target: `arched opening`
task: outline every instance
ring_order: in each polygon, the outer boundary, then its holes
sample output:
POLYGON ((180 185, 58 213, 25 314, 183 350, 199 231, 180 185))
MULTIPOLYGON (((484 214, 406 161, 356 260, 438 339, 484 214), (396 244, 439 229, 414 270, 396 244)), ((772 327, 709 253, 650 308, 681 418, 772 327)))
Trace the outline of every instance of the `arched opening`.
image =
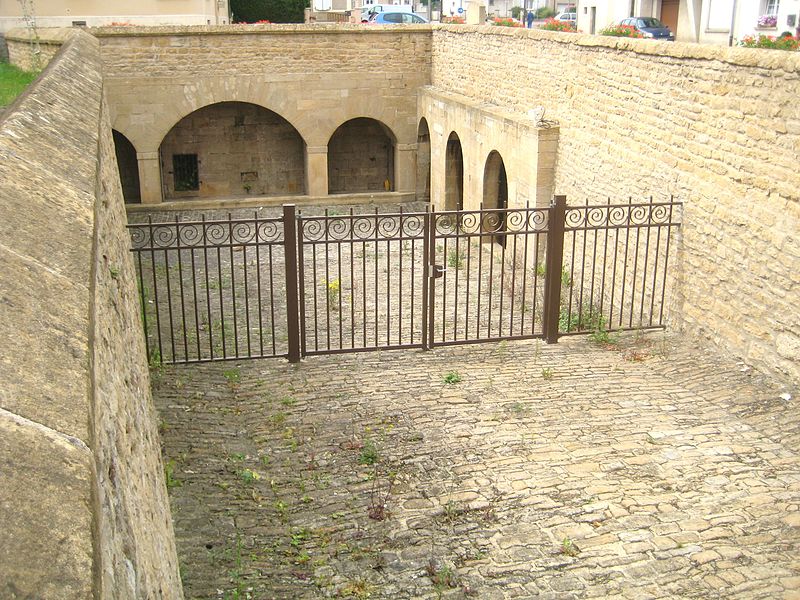
POLYGON ((445 210, 463 210, 463 185, 464 175, 462 147, 458 135, 453 131, 448 138, 446 150, 445 169, 445 210))
MULTIPOLYGON (((488 210, 497 209, 506 209, 508 205, 508 188, 506 171, 502 157, 497 151, 492 151, 487 158, 484 171, 483 198, 483 208, 488 210)), ((486 214, 483 219, 482 226, 483 231, 490 232, 503 232, 506 228, 506 212, 497 211, 486 214)), ((495 241, 501 245, 505 244, 505 235, 486 236, 485 241, 495 241)))
POLYGON ((160 146, 161 167, 165 198, 203 197, 296 195, 305 193, 305 143, 297 130, 283 117, 263 107, 248 103, 236 102, 222 102, 198 109, 178 122, 165 137, 160 146))
POLYGON ((339 126, 328 141, 328 181, 330 194, 384 191, 394 190, 394 156, 395 138, 391 131, 379 121, 368 118, 355 118, 339 126))
POLYGON ((112 130, 113 139, 115 147, 115 152, 123 195, 125 203, 141 203, 141 197, 137 155, 135 148, 128 138, 116 130, 112 130))
POLYGON ((416 184, 416 197, 418 201, 430 202, 431 164, 431 159, 430 136, 428 124, 424 117, 419 122, 417 144, 417 161, 416 184))

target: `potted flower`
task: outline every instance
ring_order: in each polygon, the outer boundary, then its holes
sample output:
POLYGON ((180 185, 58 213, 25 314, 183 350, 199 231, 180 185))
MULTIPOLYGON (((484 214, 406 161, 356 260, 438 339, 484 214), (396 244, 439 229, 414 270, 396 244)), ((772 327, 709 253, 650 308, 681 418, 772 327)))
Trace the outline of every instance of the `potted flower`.
POLYGON ((758 28, 777 28, 777 16, 773 14, 771 15, 763 15, 759 17, 758 22, 758 28))

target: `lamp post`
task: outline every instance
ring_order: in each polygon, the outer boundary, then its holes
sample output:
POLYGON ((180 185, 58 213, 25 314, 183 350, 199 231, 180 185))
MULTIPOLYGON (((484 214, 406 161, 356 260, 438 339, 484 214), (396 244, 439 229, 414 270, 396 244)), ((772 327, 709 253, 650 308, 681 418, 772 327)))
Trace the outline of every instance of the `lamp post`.
POLYGON ((729 46, 733 47, 734 41, 734 34, 736 21, 737 9, 737 0, 733 0, 733 5, 732 10, 730 30, 729 39, 729 46))

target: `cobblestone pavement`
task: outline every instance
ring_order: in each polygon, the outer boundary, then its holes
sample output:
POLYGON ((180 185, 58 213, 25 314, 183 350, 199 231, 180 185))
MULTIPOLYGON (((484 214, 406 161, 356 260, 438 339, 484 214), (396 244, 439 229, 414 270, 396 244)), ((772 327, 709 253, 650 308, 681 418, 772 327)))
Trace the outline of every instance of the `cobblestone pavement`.
POLYGON ((741 367, 661 334, 624 337, 616 347, 600 347, 583 338, 566 338, 550 346, 535 341, 316 357, 294 366, 280 359, 166 368, 155 383, 177 537, 187 598, 608 598, 800 598, 800 419, 796 390, 774 389, 741 367), (795 399, 780 399, 789 390, 795 399))

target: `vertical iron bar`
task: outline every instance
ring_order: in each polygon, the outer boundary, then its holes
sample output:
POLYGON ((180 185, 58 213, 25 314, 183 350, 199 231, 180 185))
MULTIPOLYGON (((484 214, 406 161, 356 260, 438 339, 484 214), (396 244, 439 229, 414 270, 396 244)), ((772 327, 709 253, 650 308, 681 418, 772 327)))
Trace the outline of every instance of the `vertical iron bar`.
MULTIPOLYGON (((275 293, 274 282, 275 276, 273 250, 273 246, 269 244, 268 249, 269 263, 270 315, 271 344, 272 348, 272 356, 277 356, 277 335, 275 319, 275 293)), ((301 343, 303 340, 301 337, 301 343)))
POLYGON ((455 263, 454 299, 453 306, 454 310, 453 327, 453 342, 457 339, 458 308, 459 302, 459 271, 462 266, 460 243, 460 237, 461 233, 458 225, 460 221, 460 214, 456 217, 454 226, 456 234, 455 247, 456 258, 455 263))
POLYGON ((493 295, 494 287, 493 274, 495 242, 496 237, 493 232, 490 238, 489 276, 488 283, 488 294, 487 305, 488 303, 487 316, 488 320, 487 325, 487 338, 491 338, 492 307, 493 301, 493 295))
POLYGON ((319 283, 317 277, 317 251, 318 241, 311 241, 312 251, 312 274, 313 280, 312 284, 313 294, 314 331, 314 345, 315 351, 319 351, 319 318, 318 295, 318 289, 319 283))
POLYGON ((230 211, 228 214, 229 240, 230 269, 231 273, 231 291, 232 303, 233 323, 234 349, 235 357, 239 357, 237 312, 236 293, 235 268, 234 245, 234 228, 231 217, 230 211))
MULTIPOLYGON (((145 292, 145 284, 142 265, 142 250, 137 248, 136 252, 139 278, 139 289, 141 304, 141 310, 143 325, 145 335, 146 353, 147 359, 149 362, 151 358, 151 354, 147 316, 147 300, 145 292)), ((152 248, 152 238, 149 242, 152 248)))
POLYGON ((181 314, 181 320, 183 332, 184 360, 189 361, 188 352, 188 341, 184 291, 182 261, 181 250, 180 231, 178 217, 176 214, 175 219, 177 256, 178 260, 178 269, 179 287, 181 314))
POLYGON ((331 307, 330 296, 330 276, 329 253, 329 209, 326 208, 324 212, 325 236, 324 240, 325 258, 325 282, 324 287, 326 314, 326 334, 327 350, 331 349, 330 337, 331 333, 330 313, 331 307))
POLYGON ((479 255, 478 274, 477 304, 476 315, 476 339, 480 339, 480 329, 481 303, 482 295, 481 297, 483 272, 482 268, 483 246, 483 202, 480 205, 478 216, 478 244, 477 251, 479 255))
POLYGON ((414 333, 415 297, 416 259, 416 237, 412 235, 410 240, 411 246, 411 284, 410 307, 410 343, 414 345, 414 333))
POLYGON ((242 249, 243 255, 243 280, 245 300, 245 315, 246 323, 245 321, 247 337, 247 356, 252 358, 252 352, 250 328, 249 296, 247 265, 247 245, 243 245, 242 249))
MULTIPOLYGON (((534 249, 534 280, 532 292, 533 298, 533 302, 531 318, 531 334, 535 334, 536 324, 536 311, 538 303, 538 287, 540 256, 540 233, 536 232, 534 239, 535 246, 534 249)), ((550 229, 549 219, 550 213, 548 210, 548 224, 546 232, 547 236, 544 242, 549 243, 550 229)), ((544 329, 545 311, 543 311, 542 324, 542 335, 544 335, 544 329)), ((545 286, 545 295, 546 293, 546 284, 545 286)))
MULTIPOLYGON (((527 277, 527 264, 529 233, 531 226, 530 219, 532 214, 530 210, 529 202, 526 202, 525 211, 524 228, 523 259, 522 278, 523 276, 522 287, 522 296, 520 310, 520 322, 519 335, 524 335, 525 312, 527 277)), ((512 318, 512 328, 513 326, 513 316, 512 318)), ((535 333, 531 330, 531 334, 535 333)))
POLYGON ((643 273, 642 284, 642 289, 640 305, 640 310, 639 327, 642 327, 643 323, 643 311, 645 299, 647 278, 647 272, 649 256, 649 243, 651 235, 651 229, 653 205, 652 195, 650 198, 650 204, 648 212, 646 230, 646 242, 643 273))
POLYGON ((429 273, 430 216, 430 207, 426 205, 423 220, 423 241, 422 304, 422 319, 421 328, 423 349, 427 350, 430 349, 428 334, 429 313, 431 309, 429 305, 429 273))
POLYGON ((164 252, 165 266, 166 288, 168 314, 169 332, 170 332, 171 362, 178 362, 175 349, 175 337, 173 313, 170 274, 169 253, 168 255, 169 249, 165 247, 164 252))
POLYGON ((402 298, 403 276, 403 206, 400 207, 399 238, 398 244, 399 262, 398 301, 398 345, 402 345, 402 298))
MULTIPOLYGON (((499 305, 498 326, 498 337, 502 337, 503 310, 505 291, 505 281, 506 249, 508 242, 508 236, 507 229, 500 230, 499 237, 502 241, 501 260, 501 266, 500 283, 499 287, 500 291, 499 305)), ((507 212, 504 216, 504 223, 506 223, 508 218, 507 212)))
MULTIPOLYGON (((442 318, 441 325, 441 341, 445 342, 446 326, 446 312, 447 298, 446 294, 447 290, 447 274, 446 270, 441 277, 442 281, 442 305, 441 314, 442 318)), ((449 263, 447 247, 448 243, 446 236, 443 240, 442 261, 442 267, 446 269, 449 263)), ((436 265, 436 256, 432 262, 436 265)))
MULTIPOLYGON (((570 266, 569 287, 569 300, 567 310, 567 332, 570 331, 572 324, 572 303, 575 284, 575 249, 576 245, 577 231, 573 230, 571 233, 572 242, 571 247, 570 266)), ((578 323, 580 323, 580 317, 579 315, 578 323)))
POLYGON ((599 312, 600 318, 603 318, 603 312, 605 293, 605 283, 606 277, 607 257, 608 241, 610 222, 610 198, 608 196, 605 215, 605 227, 604 225, 605 232, 604 239, 603 258, 602 275, 601 280, 600 303, 599 312))
POLYGON ((259 349, 259 356, 264 356, 263 322, 263 315, 261 269, 261 264, 260 249, 261 245, 259 237, 259 231, 258 212, 254 211, 255 246, 256 258, 256 276, 257 298, 258 327, 259 349))
POLYGON ((367 347, 367 304, 366 297, 367 299, 366 276, 366 240, 362 240, 362 245, 362 316, 363 334, 362 347, 367 347))
MULTIPOLYGON (((595 226, 594 231, 593 240, 593 257, 591 265, 590 304, 590 322, 594 322, 594 292, 597 258, 597 246, 598 230, 595 226)), ((601 319, 602 315, 602 311, 601 310, 597 318, 599 329, 604 329, 601 319)), ((589 216, 587 212, 587 224, 589 216)))
POLYGON ((386 319, 387 347, 391 344, 390 334, 391 318, 390 302, 391 296, 391 238, 388 234, 386 237, 386 271, 387 275, 386 280, 386 319))
POLYGON ((621 297, 621 302, 619 320, 619 326, 622 327, 624 309, 626 281, 627 273, 627 266, 630 232, 632 219, 631 215, 632 207, 632 197, 629 196, 629 200, 627 210, 627 216, 625 248, 623 264, 621 297))
MULTIPOLYGON (((303 240, 305 228, 301 211, 297 211, 296 217, 297 255, 296 261, 298 268, 298 298, 299 320, 300 356, 301 358, 306 356, 307 349, 306 332, 306 310, 305 277, 304 240, 303 240)), ((274 311, 274 306, 273 309, 272 317, 273 323, 273 355, 276 355, 275 344, 274 311)), ((270 276, 270 283, 271 287, 274 279, 274 275, 271 269, 270 276)), ((272 246, 270 246, 270 264, 272 270, 272 246)), ((271 299, 274 295, 271 288, 271 299)), ((286 234, 284 230, 284 240, 286 234)))
POLYGON ((633 274, 631 294, 631 302, 629 318, 629 327, 632 327, 635 299, 636 281, 637 277, 639 249, 640 235, 641 227, 636 227, 636 241, 634 257, 633 274))
POLYGON ((654 299, 655 301, 657 279, 660 248, 660 241, 662 225, 658 225, 656 229, 657 231, 657 237, 654 258, 654 266, 653 279, 651 287, 651 301, 649 314, 650 314, 648 326, 653 326, 654 299))
POLYGON ((514 322, 514 308, 516 292, 517 248, 518 233, 513 233, 512 257, 512 275, 511 290, 510 305, 509 336, 513 336, 514 322))
POLYGON ((342 263, 341 240, 337 240, 337 265, 338 283, 339 287, 338 292, 338 311, 339 333, 339 349, 343 349, 343 313, 342 309, 343 307, 342 299, 344 292, 344 288, 342 276, 342 263))
POLYGON ((209 358, 213 360, 214 356, 213 331, 211 309, 211 298, 209 272, 208 253, 207 230, 205 213, 201 218, 202 219, 203 237, 204 271, 206 296, 207 323, 209 338, 209 358))
POLYGON ((561 292, 561 275, 565 224, 566 196, 560 195, 555 197, 549 208, 547 248, 545 280, 544 333, 547 343, 556 343, 558 339, 560 298, 561 292))
POLYGON ((435 294, 435 280, 430 277, 430 270, 435 263, 436 249, 437 215, 434 207, 429 214, 429 221, 428 236, 429 234, 428 249, 429 253, 426 257, 426 262, 428 265, 427 279, 429 279, 428 294, 428 348, 432 348, 434 344, 435 294))
MULTIPOLYGON (((584 313, 583 304, 586 262, 586 249, 588 233, 589 219, 589 200, 587 196, 585 200, 584 225, 585 227, 582 232, 581 274, 581 281, 579 294, 578 311, 578 317, 577 326, 578 330, 584 329, 586 324, 583 321, 584 313)), ((591 298, 590 300, 589 318, 591 324, 591 298)), ((578 235, 576 230, 573 235, 578 235)), ((573 263, 574 266, 574 258, 573 263)))
MULTIPOLYGON (((471 271, 471 255, 472 241, 469 234, 464 234, 467 249, 466 264, 466 288, 464 312, 465 329, 464 330, 464 340, 468 339, 469 333, 469 317, 470 295, 471 271)), ((462 234, 460 227, 462 221, 460 218, 458 225, 459 230, 459 234, 462 234)))
POLYGON ((616 290, 616 281, 619 246, 619 228, 615 228, 614 231, 615 235, 614 246, 614 256, 612 272, 612 287, 609 308, 609 325, 613 326, 614 299, 616 290))
POLYGON ((287 323, 288 329, 288 351, 287 358, 292 363, 300 362, 300 351, 299 308, 297 261, 297 222, 295 205, 290 204, 283 207, 284 246, 285 262, 286 284, 287 323))
POLYGON ((355 314, 354 310, 355 304, 355 289, 354 266, 355 261, 354 250, 355 245, 354 228, 353 208, 349 208, 349 244, 350 266, 350 309, 351 331, 351 348, 355 348, 355 314))
POLYGON ((378 210, 376 206, 374 210, 374 247, 375 251, 374 268, 374 326, 374 346, 378 348, 379 322, 379 316, 378 312, 379 302, 379 284, 378 280, 379 260, 379 225, 378 210))
MULTIPOLYGON (((665 295, 666 283, 668 271, 668 262, 670 245, 672 229, 672 225, 668 225, 667 232, 667 239, 665 255, 664 273, 662 283, 662 293, 660 310, 659 325, 663 325, 663 318, 665 295)), ((670 206, 669 210, 668 223, 672 224, 672 217, 674 202, 674 197, 670 196, 670 206)))
POLYGON ((220 306, 220 317, 221 333, 223 354, 223 358, 227 358, 227 350, 225 326, 224 311, 223 286, 221 260, 221 246, 216 246, 217 263, 218 294, 220 306))

